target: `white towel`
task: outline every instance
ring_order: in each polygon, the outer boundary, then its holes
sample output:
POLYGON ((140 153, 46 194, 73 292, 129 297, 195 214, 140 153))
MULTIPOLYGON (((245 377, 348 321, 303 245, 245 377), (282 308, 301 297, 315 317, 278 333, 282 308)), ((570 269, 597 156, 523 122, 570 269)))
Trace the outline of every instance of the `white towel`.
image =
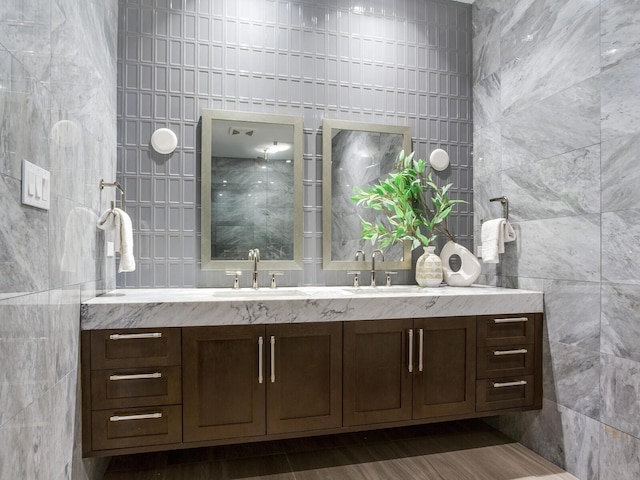
POLYGON ((126 272, 131 272, 135 270, 135 259, 133 253, 133 240, 132 223, 128 214, 124 211, 118 208, 114 208, 104 212, 98 221, 98 228, 106 231, 111 230, 115 230, 115 241, 116 251, 120 252, 120 261, 118 271, 119 273, 126 272))
POLYGON ((484 263, 499 263, 499 253, 504 253, 504 243, 513 241, 517 238, 515 232, 509 222, 504 217, 483 222, 481 230, 481 244, 482 258, 484 263))

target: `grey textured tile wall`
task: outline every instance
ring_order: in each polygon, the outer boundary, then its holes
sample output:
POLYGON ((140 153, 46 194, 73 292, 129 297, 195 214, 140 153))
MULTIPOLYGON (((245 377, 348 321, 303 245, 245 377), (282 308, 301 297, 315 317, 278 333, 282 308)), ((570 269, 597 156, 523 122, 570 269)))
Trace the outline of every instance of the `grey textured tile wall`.
POLYGON ((115 286, 115 263, 105 257, 104 238, 96 229, 96 220, 113 197, 113 192, 100 193, 99 180, 114 180, 116 167, 116 46, 117 4, 116 0, 79 2, 72 0, 8 0, 0 3, 0 203, 4 212, 0 226, 0 479, 100 479, 106 466, 104 460, 82 460, 80 438, 81 427, 78 376, 80 300, 115 286), (47 211, 25 206, 21 202, 21 160, 27 160, 51 172, 51 209, 47 211))
POLYGON ((474 66, 474 103, 480 115, 474 125, 474 200, 477 243, 480 221, 496 214, 488 199, 505 193, 511 199, 511 214, 519 239, 508 245, 502 263, 483 267, 483 282, 508 286, 540 285, 545 293, 546 340, 544 362, 545 403, 542 411, 498 418, 495 423, 506 432, 582 479, 636 478, 640 469, 637 415, 640 410, 637 379, 640 359, 640 331, 636 326, 640 262, 638 192, 640 169, 633 153, 640 133, 640 119, 637 113, 637 82, 632 81, 640 61, 640 47, 637 41, 640 10, 633 1, 477 0, 472 9, 475 49, 483 53, 474 66), (486 70, 487 58, 501 59, 496 73, 486 70))
MULTIPOLYGON (((202 108, 291 114, 304 117, 304 270, 285 272, 281 285, 343 284, 349 280, 345 272, 322 272, 321 127, 323 117, 357 121, 412 126, 414 149, 422 159, 439 146, 449 151, 453 165, 437 177, 439 182, 453 182, 452 196, 472 202, 471 157, 471 22, 469 5, 442 0, 380 2, 369 0, 355 4, 317 0, 212 2, 206 1, 120 0, 118 56, 118 174, 126 190, 126 211, 132 216, 135 232, 134 247, 138 262, 137 272, 118 275, 118 286, 131 287, 229 286, 224 272, 204 272, 199 269, 200 215, 198 120, 202 108), (169 127, 178 135, 179 147, 170 157, 153 154, 149 147, 150 134, 158 127, 169 127)), ((450 221, 459 241, 470 246, 473 233, 472 206, 465 206, 450 221)), ((397 283, 413 283, 410 271, 397 277, 397 283)))

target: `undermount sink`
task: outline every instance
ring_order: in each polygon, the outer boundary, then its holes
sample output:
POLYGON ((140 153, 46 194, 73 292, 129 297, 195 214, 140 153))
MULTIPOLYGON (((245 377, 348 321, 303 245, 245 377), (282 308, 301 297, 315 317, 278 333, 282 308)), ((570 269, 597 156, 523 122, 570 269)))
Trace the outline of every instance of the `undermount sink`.
POLYGON ((396 285, 394 286, 377 286, 373 287, 369 286, 355 287, 341 287, 342 290, 351 294, 359 295, 380 294, 402 294, 423 293, 425 288, 415 285, 396 285))
POLYGON ((267 300, 271 298, 331 298, 357 296, 378 296, 411 295, 423 294, 427 290, 416 285, 396 285, 392 286, 365 286, 359 287, 337 286, 281 287, 275 288, 263 287, 256 290, 249 288, 234 289, 230 288, 218 288, 210 289, 213 296, 222 300, 226 299, 233 300, 267 300))
POLYGON ((285 287, 279 288, 267 288, 260 288, 256 290, 248 288, 236 289, 227 288, 211 289, 213 296, 222 298, 237 299, 244 299, 253 300, 262 298, 283 297, 306 297, 307 295, 299 288, 289 288, 285 287))

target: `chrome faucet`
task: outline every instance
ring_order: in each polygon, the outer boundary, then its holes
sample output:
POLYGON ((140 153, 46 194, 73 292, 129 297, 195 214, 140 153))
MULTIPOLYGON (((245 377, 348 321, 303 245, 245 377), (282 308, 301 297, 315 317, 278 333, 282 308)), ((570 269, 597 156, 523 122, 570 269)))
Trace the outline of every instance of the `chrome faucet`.
POLYGON ((253 262, 253 266, 252 287, 254 289, 258 289, 258 263, 260 260, 260 254, 259 249, 256 248, 249 250, 248 259, 253 262))
POLYGON ((360 256, 362 257, 361 261, 365 261, 365 252, 362 250, 357 250, 355 254, 355 260, 358 261, 360 256))
POLYGON ((384 255, 382 251, 378 249, 377 249, 373 251, 371 255, 372 259, 371 278, 371 286, 376 286, 375 271, 375 266, 376 254, 380 254, 381 258, 381 261, 384 261, 384 255))

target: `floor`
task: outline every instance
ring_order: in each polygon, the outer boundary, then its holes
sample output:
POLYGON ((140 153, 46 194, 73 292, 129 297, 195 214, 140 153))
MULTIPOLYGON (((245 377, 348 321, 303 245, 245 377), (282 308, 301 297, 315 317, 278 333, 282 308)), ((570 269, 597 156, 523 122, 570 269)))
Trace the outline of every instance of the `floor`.
POLYGON ((322 480, 393 480, 414 479, 439 480, 576 480, 573 476, 493 429, 480 421, 472 420, 367 432, 267 442, 114 457, 105 476, 104 480, 322 480))

